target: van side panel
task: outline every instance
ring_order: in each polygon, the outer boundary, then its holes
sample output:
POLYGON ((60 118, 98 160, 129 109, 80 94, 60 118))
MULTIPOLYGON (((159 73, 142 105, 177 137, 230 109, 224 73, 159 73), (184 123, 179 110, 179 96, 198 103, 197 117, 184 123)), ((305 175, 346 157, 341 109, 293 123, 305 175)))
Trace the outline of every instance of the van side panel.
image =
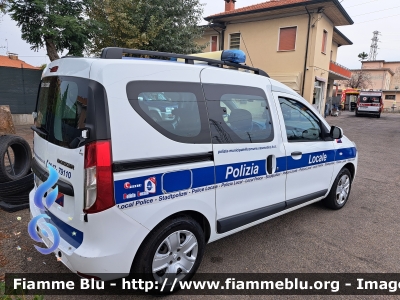
MULTIPOLYGON (((110 120, 112 151, 114 166, 115 199, 118 208, 134 220, 150 230, 170 215, 178 212, 187 210, 199 212, 207 218, 214 232, 215 215, 214 166, 211 153, 212 149, 211 143, 189 143, 175 141, 162 134, 150 119, 144 119, 147 110, 140 111, 141 105, 147 101, 148 91, 168 95, 162 82, 170 82, 173 87, 175 83, 182 87, 187 83, 200 85, 200 73, 202 67, 185 65, 176 63, 155 61, 115 60, 110 65, 110 61, 100 60, 94 63, 91 70, 91 79, 101 82, 107 90, 110 120), (136 82, 147 82, 136 86, 143 89, 128 99, 127 86, 136 82), (149 82, 154 82, 153 88, 149 88, 149 82), (159 91, 156 86, 161 86, 159 91)), ((191 103, 200 107, 205 104, 201 94, 193 91, 198 103, 191 103)), ((162 101, 183 105, 185 101, 167 99, 162 101)), ((188 89, 185 93, 179 92, 182 97, 192 93, 188 89)), ((176 110, 181 107, 172 107, 176 110)))

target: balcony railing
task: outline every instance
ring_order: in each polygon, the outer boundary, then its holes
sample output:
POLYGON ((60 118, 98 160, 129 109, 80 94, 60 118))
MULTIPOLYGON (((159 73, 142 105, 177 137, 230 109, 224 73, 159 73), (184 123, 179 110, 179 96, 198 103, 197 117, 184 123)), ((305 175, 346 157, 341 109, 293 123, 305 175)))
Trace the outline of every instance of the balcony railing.
POLYGON ((348 78, 351 78, 351 71, 347 68, 333 61, 331 61, 330 64, 330 71, 331 71, 338 74, 348 78))

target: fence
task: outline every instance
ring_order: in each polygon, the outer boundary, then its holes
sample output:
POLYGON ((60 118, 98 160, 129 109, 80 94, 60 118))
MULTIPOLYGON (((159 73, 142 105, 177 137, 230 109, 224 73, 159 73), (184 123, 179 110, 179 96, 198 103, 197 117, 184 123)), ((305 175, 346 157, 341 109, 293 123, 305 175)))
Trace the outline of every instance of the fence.
POLYGON ((12 114, 30 114, 35 110, 36 100, 38 90, 42 72, 41 70, 37 70, 21 68, 0 67, 0 105, 9 105, 12 114))

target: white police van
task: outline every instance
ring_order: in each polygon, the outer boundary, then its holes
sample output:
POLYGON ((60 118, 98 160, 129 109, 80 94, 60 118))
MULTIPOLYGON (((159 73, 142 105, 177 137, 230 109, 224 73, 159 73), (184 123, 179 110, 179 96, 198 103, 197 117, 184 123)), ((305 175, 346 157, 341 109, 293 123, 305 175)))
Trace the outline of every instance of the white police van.
POLYGON ((243 65, 240 52, 225 51, 220 61, 200 57, 116 48, 105 48, 100 58, 63 58, 51 63, 44 71, 38 98, 34 131, 34 157, 32 168, 35 174, 35 188, 30 195, 31 213, 33 217, 45 212, 51 219, 41 219, 36 228, 46 245, 51 246, 54 238, 41 234, 47 222, 57 227, 62 240, 55 253, 68 268, 83 277, 109 279, 125 276, 130 273, 140 273, 147 278, 162 282, 167 276, 181 280, 190 278, 200 265, 206 244, 312 203, 322 200, 333 209, 341 209, 348 199, 356 172, 358 156, 355 144, 343 135, 340 128, 330 126, 309 103, 288 87, 272 79, 263 71, 243 65), (48 178, 47 163, 59 172, 59 193, 55 205, 41 210, 34 205, 34 193, 38 186, 48 178), (183 59, 184 63, 155 59, 125 59, 140 55, 183 59), (168 117, 154 118, 153 111, 168 113, 168 117))

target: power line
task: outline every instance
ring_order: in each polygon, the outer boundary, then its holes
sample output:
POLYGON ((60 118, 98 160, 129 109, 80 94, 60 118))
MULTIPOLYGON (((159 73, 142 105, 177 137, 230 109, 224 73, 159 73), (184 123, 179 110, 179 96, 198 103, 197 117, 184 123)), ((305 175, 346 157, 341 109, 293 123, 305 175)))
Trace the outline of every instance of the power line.
POLYGON ((380 18, 368 20, 367 21, 359 22, 355 24, 352 25, 352 26, 368 22, 379 20, 393 17, 398 16, 400 15, 400 14, 395 14, 397 15, 388 16, 380 18))
POLYGON ((399 8, 400 6, 396 6, 398 7, 389 8, 385 9, 372 12, 370 12, 358 15, 352 16, 354 17, 361 16, 374 13, 385 11, 390 10, 397 8, 399 8))
POLYGON ((348 8, 350 8, 358 6, 363 5, 374 2, 379 1, 377 0, 371 0, 373 1, 365 2, 358 4, 347 7, 348 8))
POLYGON ((248 50, 244 39, 243 34, 239 31, 240 34, 244 44, 247 52, 249 56, 250 61, 253 67, 253 62, 252 62, 250 54, 248 50))

